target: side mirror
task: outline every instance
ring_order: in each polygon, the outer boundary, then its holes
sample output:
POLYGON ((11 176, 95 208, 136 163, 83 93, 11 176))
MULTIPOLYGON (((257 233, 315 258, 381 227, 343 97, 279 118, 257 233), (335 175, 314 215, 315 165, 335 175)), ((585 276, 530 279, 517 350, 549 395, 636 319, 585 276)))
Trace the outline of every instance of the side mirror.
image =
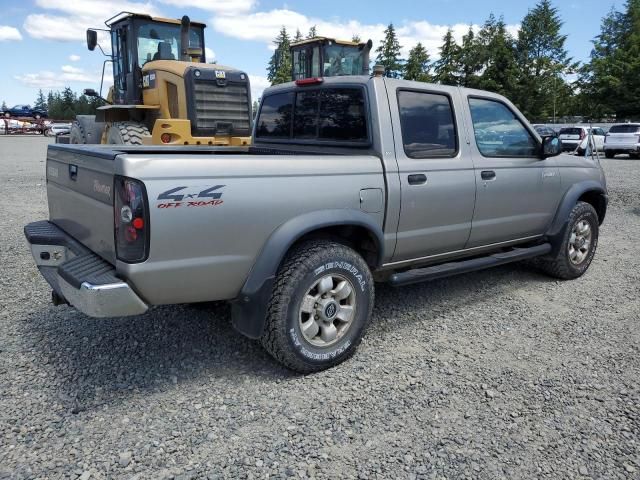
POLYGON ((541 155, 542 159, 553 157, 559 155, 562 151, 562 144, 559 138, 555 136, 550 135, 542 137, 542 150, 541 155))
POLYGON ((99 94, 93 89, 84 89, 83 92, 84 95, 88 97, 99 97, 99 94))
POLYGON ((88 29, 86 33, 86 37, 88 50, 93 51, 97 45, 97 31, 90 29, 88 29))

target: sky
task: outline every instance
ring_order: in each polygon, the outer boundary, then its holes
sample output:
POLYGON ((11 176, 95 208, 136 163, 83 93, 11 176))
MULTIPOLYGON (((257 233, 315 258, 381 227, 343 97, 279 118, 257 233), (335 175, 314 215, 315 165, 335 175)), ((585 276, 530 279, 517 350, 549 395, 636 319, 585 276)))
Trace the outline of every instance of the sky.
MULTIPOLYGON (((421 41, 434 59, 448 26, 452 27, 458 42, 471 25, 480 26, 491 12, 504 18, 512 33, 516 33, 523 17, 537 0, 395 0, 391 1, 331 0, 282 2, 270 0, 0 0, 0 102, 5 101, 8 106, 34 102, 40 87, 45 93, 69 86, 76 91, 99 87, 104 58, 98 50, 88 52, 85 41, 85 30, 90 27, 104 27, 104 20, 121 11, 137 12, 174 18, 189 15, 191 19, 206 23, 205 38, 207 60, 244 70, 250 76, 253 98, 257 99, 268 84, 266 77, 266 66, 273 49, 272 41, 284 24, 293 34, 298 27, 305 35, 311 26, 317 25, 317 34, 347 40, 357 33, 363 40, 372 39, 376 48, 387 25, 392 22, 397 30, 404 58, 412 46, 421 41)), ((554 0, 554 4, 559 10, 564 23, 563 31, 568 37, 566 45, 574 60, 586 61, 591 50, 591 40, 598 34, 601 18, 613 7, 621 10, 624 0, 554 0)))

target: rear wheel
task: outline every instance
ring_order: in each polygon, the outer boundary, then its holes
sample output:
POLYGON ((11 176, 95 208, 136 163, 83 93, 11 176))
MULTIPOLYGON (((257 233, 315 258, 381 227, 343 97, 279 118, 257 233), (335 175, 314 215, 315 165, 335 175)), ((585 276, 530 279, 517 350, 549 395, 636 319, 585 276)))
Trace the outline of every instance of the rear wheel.
POLYGON ((330 241, 318 240, 302 244, 288 255, 279 271, 267 312, 267 322, 261 340, 263 347, 277 360, 289 368, 301 373, 309 373, 322 370, 340 363, 350 357, 356 350, 369 323, 374 300, 374 285, 370 271, 366 263, 358 253, 344 245, 330 241))
POLYGON ((142 138, 145 136, 150 136, 150 133, 148 129, 144 124, 137 122, 114 122, 109 127, 107 133, 107 144, 143 145, 142 138))

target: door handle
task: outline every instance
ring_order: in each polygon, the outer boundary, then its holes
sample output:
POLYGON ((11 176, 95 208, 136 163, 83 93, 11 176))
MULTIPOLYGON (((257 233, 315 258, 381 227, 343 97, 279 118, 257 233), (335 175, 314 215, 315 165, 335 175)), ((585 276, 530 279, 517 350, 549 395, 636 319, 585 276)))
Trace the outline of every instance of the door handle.
POLYGON ((496 174, 495 171, 482 171, 481 174, 481 178, 484 180, 492 180, 496 178, 496 174))
POLYGON ((75 181, 77 180, 78 168, 76 165, 70 164, 69 167, 69 175, 71 180, 75 181))
POLYGON ((422 174, 412 174, 408 176, 408 183, 411 185, 421 185, 426 183, 427 179, 426 175, 422 174))

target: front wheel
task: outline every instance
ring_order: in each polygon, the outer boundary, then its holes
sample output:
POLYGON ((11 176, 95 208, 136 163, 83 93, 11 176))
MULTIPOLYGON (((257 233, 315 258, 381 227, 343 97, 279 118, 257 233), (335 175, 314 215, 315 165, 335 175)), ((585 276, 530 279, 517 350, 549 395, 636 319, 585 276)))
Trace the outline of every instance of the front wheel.
POLYGON ((597 214, 593 206, 585 202, 578 202, 570 213, 569 220, 561 241, 561 245, 555 257, 541 259, 540 264, 543 270, 550 275, 557 278, 566 280, 578 278, 586 272, 592 262, 597 246, 599 234, 599 223, 597 214))
POLYGON ((605 157, 608 159, 613 159, 615 156, 615 152, 610 150, 605 150, 605 157))
POLYGON ((316 372, 338 364, 349 358, 355 352, 370 321, 374 300, 374 283, 368 266, 359 254, 347 246, 332 241, 318 240, 303 243, 288 255, 279 270, 267 313, 266 325, 261 340, 262 346, 277 360, 292 370, 302 373, 316 372))

